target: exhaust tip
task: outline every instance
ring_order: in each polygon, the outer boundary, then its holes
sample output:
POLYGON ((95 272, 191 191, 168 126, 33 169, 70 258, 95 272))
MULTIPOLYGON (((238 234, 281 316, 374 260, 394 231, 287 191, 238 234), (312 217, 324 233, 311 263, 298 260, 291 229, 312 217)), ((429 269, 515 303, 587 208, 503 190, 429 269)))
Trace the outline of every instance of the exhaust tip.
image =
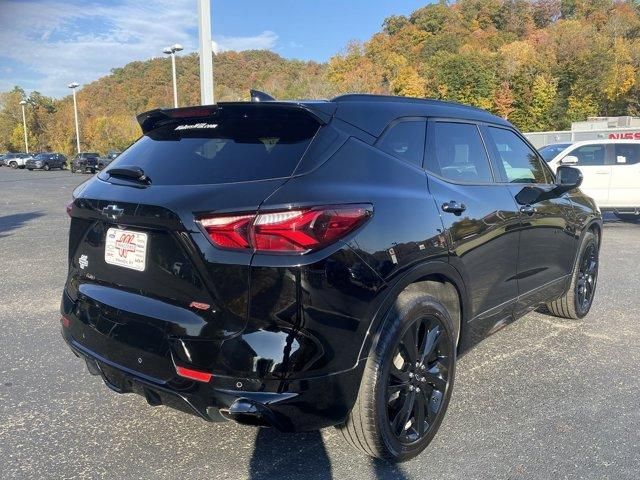
MULTIPOLYGON (((85 358, 86 365, 88 370, 91 375, 97 376, 101 376, 102 374, 97 364, 94 359, 85 358)), ((76 355, 78 356, 77 352, 76 355)))
POLYGON ((273 413, 264 405, 247 398, 239 398, 233 402, 228 409, 221 409, 220 413, 226 418, 245 425, 265 427, 270 427, 274 425, 273 413))

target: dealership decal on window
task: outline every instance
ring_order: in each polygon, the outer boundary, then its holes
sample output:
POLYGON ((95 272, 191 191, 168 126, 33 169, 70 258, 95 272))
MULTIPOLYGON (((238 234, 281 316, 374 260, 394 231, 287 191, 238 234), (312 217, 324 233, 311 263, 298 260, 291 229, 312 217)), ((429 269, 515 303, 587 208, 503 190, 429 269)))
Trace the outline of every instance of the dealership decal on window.
POLYGON ((190 124, 180 125, 178 126, 174 129, 175 131, 193 129, 214 129, 219 125, 217 124, 202 123, 198 123, 196 124, 190 124))

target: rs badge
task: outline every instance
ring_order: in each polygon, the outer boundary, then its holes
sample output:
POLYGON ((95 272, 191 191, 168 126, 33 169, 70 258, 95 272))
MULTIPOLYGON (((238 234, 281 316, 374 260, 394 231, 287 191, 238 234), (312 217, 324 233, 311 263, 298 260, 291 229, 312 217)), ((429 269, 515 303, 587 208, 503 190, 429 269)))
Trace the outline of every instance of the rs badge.
POLYGON ((88 258, 86 254, 84 254, 79 257, 79 261, 78 261, 80 268, 84 270, 88 265, 88 258))

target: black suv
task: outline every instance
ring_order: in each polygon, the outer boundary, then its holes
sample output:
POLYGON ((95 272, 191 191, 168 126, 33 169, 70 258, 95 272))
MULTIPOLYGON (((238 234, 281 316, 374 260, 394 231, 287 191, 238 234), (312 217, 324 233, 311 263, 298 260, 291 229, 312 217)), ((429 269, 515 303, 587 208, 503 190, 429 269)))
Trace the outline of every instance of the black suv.
POLYGON ((542 304, 559 317, 581 318, 589 311, 596 286, 602 219, 595 203, 579 191, 580 171, 561 166, 556 176, 519 132, 506 121, 478 109, 440 101, 349 94, 329 101, 231 103, 148 112, 137 116, 144 135, 98 175, 76 189, 70 207, 69 272, 61 303, 63 335, 71 349, 114 391, 142 394, 150 405, 168 405, 210 421, 233 420, 244 424, 273 426, 286 431, 301 431, 336 425, 350 444, 370 455, 400 461, 416 456, 431 441, 443 418, 452 392, 457 355, 502 327, 542 304))
POLYGON ((70 169, 73 174, 77 172, 82 173, 88 172, 95 173, 98 168, 98 161, 100 157, 98 153, 90 152, 84 152, 78 154, 73 158, 71 162, 70 169))
POLYGON ((65 169, 67 160, 64 155, 56 153, 41 153, 32 158, 28 159, 25 163, 25 167, 29 170, 42 169, 47 171, 54 168, 65 169))

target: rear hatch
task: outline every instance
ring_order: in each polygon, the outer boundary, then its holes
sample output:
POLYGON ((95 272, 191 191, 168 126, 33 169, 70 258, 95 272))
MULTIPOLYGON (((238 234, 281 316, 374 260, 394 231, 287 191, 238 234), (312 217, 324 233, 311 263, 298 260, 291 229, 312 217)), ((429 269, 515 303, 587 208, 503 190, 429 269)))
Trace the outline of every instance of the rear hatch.
POLYGON ((245 328, 248 307, 250 251, 229 251, 214 247, 195 221, 202 213, 253 212, 292 174, 320 127, 321 121, 302 108, 240 104, 232 106, 200 108, 155 112, 141 116, 144 136, 123 153, 98 175, 79 187, 72 207, 69 249, 69 273, 61 310, 73 319, 70 333, 78 344, 106 360, 161 381, 175 377, 174 362, 215 371, 216 345, 245 328))

